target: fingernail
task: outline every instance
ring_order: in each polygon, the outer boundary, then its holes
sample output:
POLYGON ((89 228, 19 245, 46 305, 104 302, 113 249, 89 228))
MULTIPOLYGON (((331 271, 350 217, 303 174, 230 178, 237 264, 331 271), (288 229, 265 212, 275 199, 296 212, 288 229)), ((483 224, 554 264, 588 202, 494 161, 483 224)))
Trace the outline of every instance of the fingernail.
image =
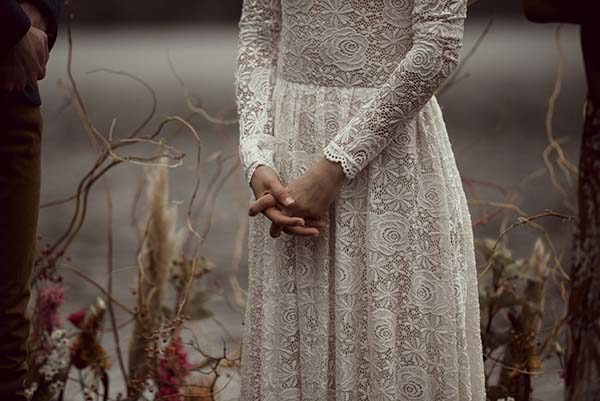
POLYGON ((288 196, 289 197, 286 197, 284 201, 286 205, 290 205, 290 204, 294 203, 294 201, 292 197, 288 196))

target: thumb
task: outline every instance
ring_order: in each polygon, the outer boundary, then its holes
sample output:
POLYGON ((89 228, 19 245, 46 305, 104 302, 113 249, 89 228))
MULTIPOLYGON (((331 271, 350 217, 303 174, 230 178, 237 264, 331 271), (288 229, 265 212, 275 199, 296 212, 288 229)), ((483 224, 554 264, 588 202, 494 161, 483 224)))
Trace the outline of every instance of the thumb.
POLYGON ((291 206, 296 202, 290 195, 288 189, 284 186, 278 180, 272 184, 270 192, 275 198, 277 202, 283 205, 287 206, 291 206))

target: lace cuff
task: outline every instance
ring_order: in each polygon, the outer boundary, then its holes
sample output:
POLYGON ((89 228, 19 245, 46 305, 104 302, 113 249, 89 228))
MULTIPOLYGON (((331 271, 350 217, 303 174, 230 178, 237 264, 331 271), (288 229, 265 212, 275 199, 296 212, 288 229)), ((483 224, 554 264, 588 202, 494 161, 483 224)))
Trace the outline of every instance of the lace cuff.
POLYGON ((327 160, 340 163, 347 182, 353 179, 360 169, 358 165, 356 165, 350 155, 349 155, 340 147, 334 142, 330 141, 324 149, 324 156, 327 160))
POLYGON ((240 137, 239 148, 239 155, 242 166, 245 172, 246 179, 249 185, 255 169, 261 164, 269 166, 274 169, 273 135, 254 134, 240 137))

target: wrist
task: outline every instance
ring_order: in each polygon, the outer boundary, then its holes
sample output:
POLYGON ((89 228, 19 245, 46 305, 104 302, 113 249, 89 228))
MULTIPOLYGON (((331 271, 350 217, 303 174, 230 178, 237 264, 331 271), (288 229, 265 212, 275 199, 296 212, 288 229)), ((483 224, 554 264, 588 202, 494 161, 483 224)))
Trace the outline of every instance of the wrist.
POLYGON ((346 177, 343 171, 342 165, 338 162, 332 161, 324 157, 319 160, 318 163, 326 173, 331 180, 335 182, 342 183, 345 181, 346 177))
POLYGON ((253 173, 249 183, 257 199, 263 195, 270 190, 271 185, 276 181, 281 182, 279 176, 275 170, 271 166, 264 164, 259 164, 255 169, 253 173))

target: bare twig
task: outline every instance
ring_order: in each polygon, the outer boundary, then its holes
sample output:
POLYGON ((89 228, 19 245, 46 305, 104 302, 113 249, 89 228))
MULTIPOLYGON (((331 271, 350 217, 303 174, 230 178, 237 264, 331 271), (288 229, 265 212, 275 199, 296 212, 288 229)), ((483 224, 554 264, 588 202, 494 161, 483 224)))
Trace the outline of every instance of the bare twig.
MULTIPOLYGON (((112 298, 113 286, 113 269, 114 265, 113 260, 113 207, 111 193, 107 178, 103 180, 106 195, 107 211, 107 292, 110 298, 112 298)), ((113 302, 107 302, 107 305, 112 327, 112 331, 116 347, 117 356, 120 368, 125 382, 127 382, 127 375, 120 345, 119 333, 113 302)))
MULTIPOLYGON (((492 251, 487 264, 477 278, 481 279, 493 264, 495 253, 498 245, 501 240, 506 234, 512 230, 517 227, 525 224, 532 225, 532 222, 538 219, 546 217, 557 217, 562 219, 571 220, 575 220, 575 217, 551 211, 547 211, 533 216, 527 217, 520 217, 517 222, 513 223, 502 231, 495 241, 493 246, 492 251)), ((559 264, 558 259, 555 255, 554 257, 556 262, 559 264)))

